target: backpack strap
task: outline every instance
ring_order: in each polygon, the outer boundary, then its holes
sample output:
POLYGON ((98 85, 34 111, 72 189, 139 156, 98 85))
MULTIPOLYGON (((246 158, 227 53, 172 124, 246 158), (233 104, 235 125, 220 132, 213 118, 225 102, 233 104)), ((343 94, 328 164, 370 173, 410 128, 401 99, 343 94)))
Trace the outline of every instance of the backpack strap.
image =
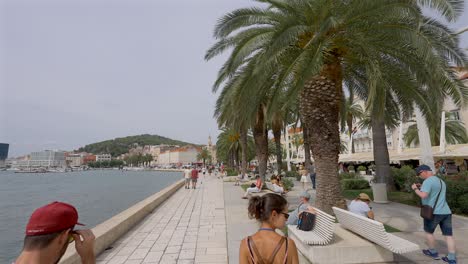
POLYGON ((285 237, 281 237, 281 238, 274 250, 268 261, 268 263, 273 263, 275 257, 279 250, 282 246, 285 240, 285 237))
POLYGON ((265 264, 265 263, 258 250, 251 236, 249 236, 248 239, 248 244, 251 257, 254 264, 265 264), (255 262, 254 254, 257 256, 258 260, 259 261, 255 262), (253 253, 252 251, 253 249, 253 253))
POLYGON ((441 191, 443 186, 442 187, 442 182, 440 178, 438 178, 440 182, 440 189, 438 194, 433 208, 435 212, 436 207, 440 194, 441 191))

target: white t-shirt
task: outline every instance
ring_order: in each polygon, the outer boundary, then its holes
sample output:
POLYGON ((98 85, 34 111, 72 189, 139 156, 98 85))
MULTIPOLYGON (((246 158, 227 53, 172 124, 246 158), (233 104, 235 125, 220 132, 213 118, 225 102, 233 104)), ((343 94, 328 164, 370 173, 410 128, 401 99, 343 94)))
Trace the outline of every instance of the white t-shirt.
POLYGON ((184 171, 185 180, 186 179, 190 179, 191 177, 191 170, 187 169, 184 171))
POLYGON ((356 214, 361 215, 365 217, 368 217, 367 213, 370 211, 370 208, 368 204, 362 201, 358 200, 353 200, 348 207, 349 211, 356 214))

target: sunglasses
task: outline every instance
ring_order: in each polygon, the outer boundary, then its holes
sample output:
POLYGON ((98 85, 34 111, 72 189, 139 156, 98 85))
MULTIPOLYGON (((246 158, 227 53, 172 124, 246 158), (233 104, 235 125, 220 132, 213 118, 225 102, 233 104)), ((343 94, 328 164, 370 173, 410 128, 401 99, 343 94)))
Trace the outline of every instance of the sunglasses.
POLYGON ((288 219, 290 215, 287 213, 282 212, 280 213, 284 215, 286 219, 288 219))

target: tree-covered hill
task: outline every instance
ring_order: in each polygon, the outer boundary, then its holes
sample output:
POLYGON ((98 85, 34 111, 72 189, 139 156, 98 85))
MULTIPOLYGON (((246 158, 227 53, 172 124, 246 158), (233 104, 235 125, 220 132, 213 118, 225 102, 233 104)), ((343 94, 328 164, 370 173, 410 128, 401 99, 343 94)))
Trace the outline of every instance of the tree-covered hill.
POLYGON ((189 143, 171 139, 157 135, 143 134, 145 135, 130 136, 121 138, 117 138, 112 140, 108 140, 87 145, 78 149, 78 151, 82 151, 97 154, 110 153, 114 157, 118 156, 122 154, 126 153, 133 147, 137 144, 140 146, 151 145, 158 145, 162 144, 173 145, 178 145, 182 146, 187 145, 193 145, 189 143))

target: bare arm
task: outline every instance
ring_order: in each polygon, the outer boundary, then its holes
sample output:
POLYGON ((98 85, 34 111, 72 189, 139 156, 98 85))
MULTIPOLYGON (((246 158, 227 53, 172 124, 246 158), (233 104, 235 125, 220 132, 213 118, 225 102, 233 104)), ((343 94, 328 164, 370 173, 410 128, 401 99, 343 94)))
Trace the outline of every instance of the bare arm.
POLYGON ((367 214, 368 218, 373 219, 374 219, 374 212, 371 210, 367 212, 367 214))
POLYGON ((414 184, 413 183, 412 188, 415 192, 420 198, 424 199, 428 197, 429 193, 420 191, 418 186, 416 185, 418 184, 414 184))
POLYGON ((250 256, 247 244, 247 240, 246 238, 242 240, 240 244, 239 257, 239 263, 242 264, 249 264, 250 256))

